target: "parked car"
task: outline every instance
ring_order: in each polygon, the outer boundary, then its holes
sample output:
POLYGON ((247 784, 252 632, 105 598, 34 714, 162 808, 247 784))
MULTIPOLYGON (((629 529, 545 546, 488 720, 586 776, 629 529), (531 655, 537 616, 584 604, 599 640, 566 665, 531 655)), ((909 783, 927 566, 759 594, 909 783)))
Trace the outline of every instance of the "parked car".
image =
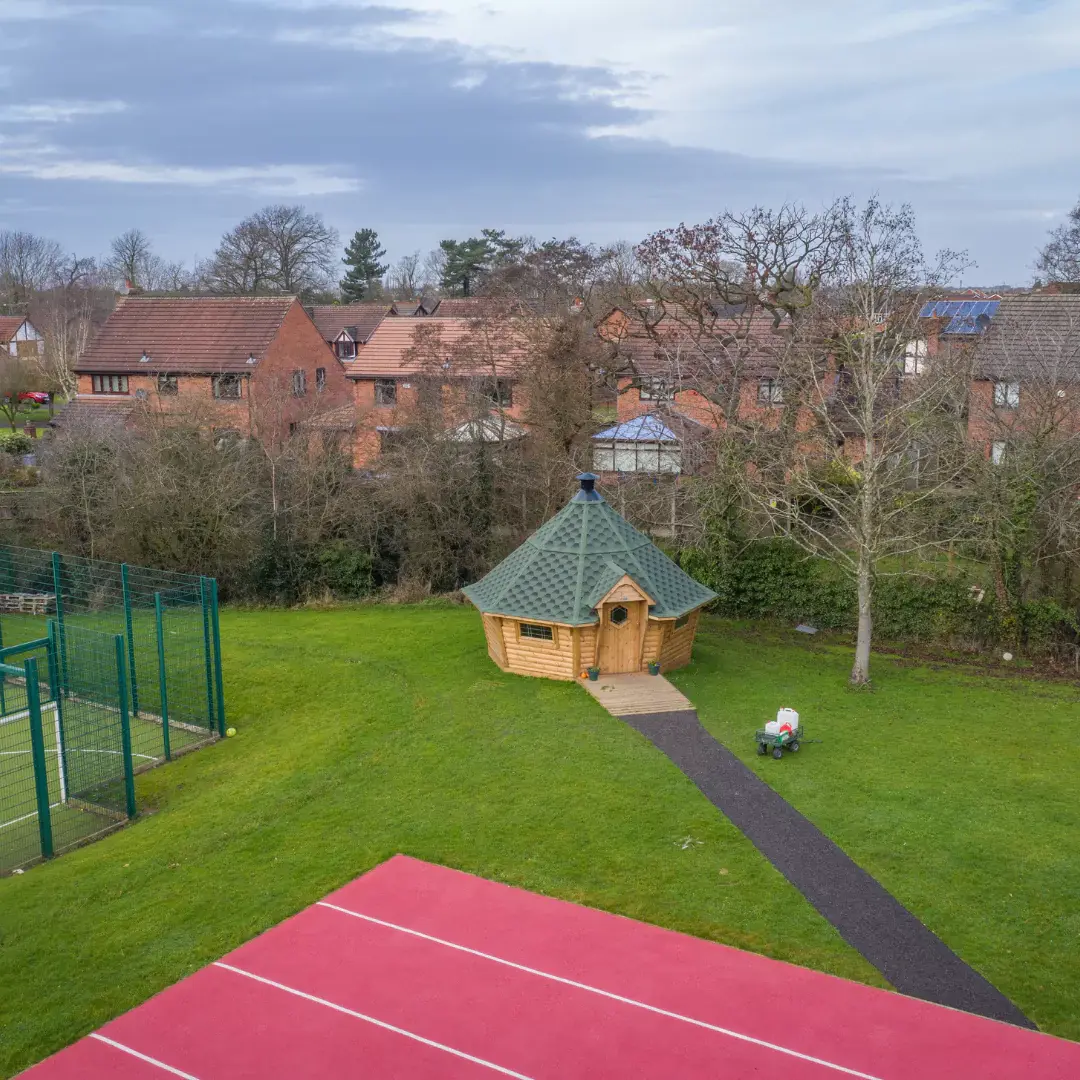
POLYGON ((27 401, 32 402, 37 405, 47 405, 49 402, 49 394, 46 392, 30 391, 28 392, 21 392, 18 396, 20 402, 27 401))

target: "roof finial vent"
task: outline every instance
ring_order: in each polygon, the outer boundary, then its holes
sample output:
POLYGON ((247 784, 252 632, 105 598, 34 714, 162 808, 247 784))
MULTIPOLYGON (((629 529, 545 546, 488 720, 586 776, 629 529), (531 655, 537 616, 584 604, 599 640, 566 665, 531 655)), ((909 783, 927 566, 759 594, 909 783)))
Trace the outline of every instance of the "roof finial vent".
POLYGON ((594 486, 599 477, 595 474, 588 472, 584 472, 577 475, 576 479, 580 482, 581 488, 575 495, 573 501, 602 501, 601 496, 594 490, 594 486))

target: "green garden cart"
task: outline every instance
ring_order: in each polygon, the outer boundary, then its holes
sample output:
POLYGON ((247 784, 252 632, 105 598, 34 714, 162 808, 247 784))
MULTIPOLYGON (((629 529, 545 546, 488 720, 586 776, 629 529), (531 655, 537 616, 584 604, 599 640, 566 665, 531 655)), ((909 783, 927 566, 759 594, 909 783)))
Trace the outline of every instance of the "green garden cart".
POLYGON ((777 734, 768 733, 765 729, 760 729, 755 732, 758 756, 763 756, 771 752, 773 757, 778 760, 782 758, 785 749, 793 753, 798 752, 803 735, 803 730, 800 726, 777 734))

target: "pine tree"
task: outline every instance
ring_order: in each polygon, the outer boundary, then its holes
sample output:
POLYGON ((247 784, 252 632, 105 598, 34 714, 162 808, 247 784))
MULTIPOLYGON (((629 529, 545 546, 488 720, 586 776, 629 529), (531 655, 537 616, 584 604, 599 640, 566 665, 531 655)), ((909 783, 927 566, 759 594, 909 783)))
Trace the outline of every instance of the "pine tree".
POLYGON ((369 227, 356 232, 346 248, 343 263, 350 268, 340 283, 343 302, 350 303, 363 300, 370 287, 372 281, 381 278, 388 268, 388 264, 384 264, 379 261, 386 255, 385 249, 380 245, 377 232, 369 227))

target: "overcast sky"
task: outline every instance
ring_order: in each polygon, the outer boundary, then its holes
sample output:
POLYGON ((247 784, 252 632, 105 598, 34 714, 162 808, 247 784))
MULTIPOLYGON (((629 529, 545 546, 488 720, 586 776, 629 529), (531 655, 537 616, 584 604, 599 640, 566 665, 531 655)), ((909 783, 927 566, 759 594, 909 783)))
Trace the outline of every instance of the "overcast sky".
POLYGON ((814 207, 847 193, 914 204, 927 246, 965 249, 978 266, 965 274, 966 283, 1026 283, 1042 238, 1080 196, 1080 0, 758 0, 404 0, 377 5, 358 0, 0 0, 0 226, 48 234, 80 254, 102 252, 114 234, 136 225, 152 236, 161 255, 186 260, 211 254, 222 231, 267 201, 299 201, 321 212, 346 235, 361 227, 376 227, 393 257, 489 226, 543 238, 573 234, 592 241, 635 240, 659 226, 704 219, 722 209, 800 200, 814 207))

